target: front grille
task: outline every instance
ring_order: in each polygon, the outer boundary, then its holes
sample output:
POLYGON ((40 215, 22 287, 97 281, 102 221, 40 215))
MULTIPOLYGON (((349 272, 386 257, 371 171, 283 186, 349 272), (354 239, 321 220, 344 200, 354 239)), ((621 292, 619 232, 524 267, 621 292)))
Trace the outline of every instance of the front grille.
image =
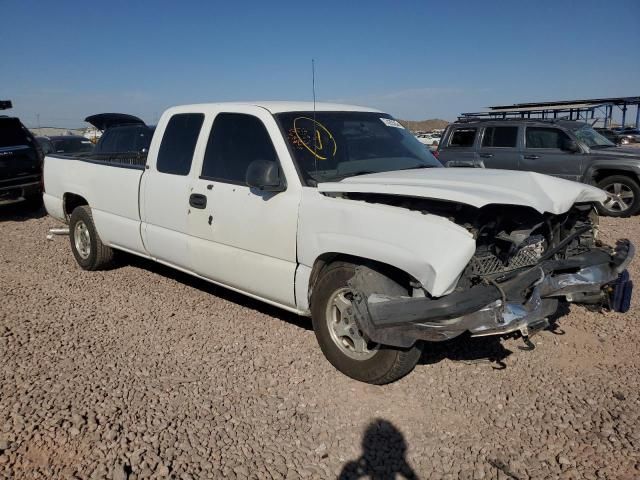
POLYGON ((538 262, 545 250, 545 241, 543 236, 531 236, 520 248, 514 255, 510 257, 506 263, 489 251, 476 252, 470 264, 470 274, 481 276, 512 271, 520 268, 534 265, 538 262))

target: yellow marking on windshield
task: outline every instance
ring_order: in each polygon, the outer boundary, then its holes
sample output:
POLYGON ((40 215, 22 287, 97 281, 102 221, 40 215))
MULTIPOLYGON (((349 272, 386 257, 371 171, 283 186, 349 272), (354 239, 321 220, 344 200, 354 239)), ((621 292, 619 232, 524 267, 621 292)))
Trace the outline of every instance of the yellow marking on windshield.
POLYGON ((331 132, 322 124, 312 118, 306 117, 296 117, 293 122, 293 130, 297 139, 297 144, 301 145, 309 151, 315 157, 320 160, 326 160, 329 156, 334 157, 337 151, 337 144, 331 132), (315 133, 314 143, 313 147, 308 144, 308 141, 311 140, 308 135, 307 130, 297 125, 299 120, 306 120, 312 123, 315 133), (307 137, 306 141, 299 134, 304 131, 303 135, 307 137), (322 142, 322 136, 325 136, 325 143, 322 142), (330 149, 329 153, 324 151, 330 149), (331 144, 333 148, 331 150, 331 144))

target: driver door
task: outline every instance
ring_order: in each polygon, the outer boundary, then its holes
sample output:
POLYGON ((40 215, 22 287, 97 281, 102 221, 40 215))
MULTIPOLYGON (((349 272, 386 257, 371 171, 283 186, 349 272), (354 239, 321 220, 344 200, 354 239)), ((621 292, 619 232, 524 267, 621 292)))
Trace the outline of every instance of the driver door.
POLYGON ((555 127, 549 127, 527 126, 525 132, 525 144, 521 154, 520 163, 520 170, 537 172, 575 181, 581 180, 583 153, 574 153, 563 149, 564 143, 572 139, 562 130, 555 127))
POLYGON ((203 157, 193 185, 192 196, 197 195, 201 202, 190 209, 189 219, 191 267, 193 271, 213 281, 278 304, 295 307, 294 284, 296 266, 296 248, 297 214, 300 197, 299 188, 290 184, 281 192, 267 192, 248 187, 245 182, 247 168, 253 160, 264 160, 278 162, 283 155, 288 155, 282 136, 274 119, 266 110, 248 105, 233 112, 217 112, 209 123, 208 139, 203 157))

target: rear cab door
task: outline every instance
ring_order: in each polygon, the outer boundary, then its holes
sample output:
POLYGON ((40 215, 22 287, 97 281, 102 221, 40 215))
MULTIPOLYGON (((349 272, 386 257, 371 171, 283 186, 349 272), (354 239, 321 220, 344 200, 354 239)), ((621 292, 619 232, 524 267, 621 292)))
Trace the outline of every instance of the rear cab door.
POLYGON ((519 165, 520 143, 519 138, 520 127, 517 125, 487 125, 482 128, 481 138, 479 142, 479 158, 485 168, 504 169, 516 170, 519 169, 519 165))
POLYGON ((553 124, 547 125, 524 125, 524 143, 520 160, 520 170, 537 172, 575 181, 580 181, 581 177, 583 158, 583 153, 574 153, 563 149, 565 142, 572 140, 568 133, 553 124))
POLYGON ((478 146, 479 128, 475 125, 454 124, 445 134, 442 144, 440 145, 438 159, 446 167, 481 167, 483 166, 478 156, 477 150, 478 146))
POLYGON ((190 198, 194 177, 193 160, 199 153, 203 143, 200 139, 204 134, 205 111, 192 107, 176 107, 166 111, 159 122, 152 140, 145 172, 142 179, 140 190, 140 210, 142 221, 142 236, 145 247, 150 256, 156 260, 182 270, 191 271, 192 264, 189 253, 189 230, 190 198))

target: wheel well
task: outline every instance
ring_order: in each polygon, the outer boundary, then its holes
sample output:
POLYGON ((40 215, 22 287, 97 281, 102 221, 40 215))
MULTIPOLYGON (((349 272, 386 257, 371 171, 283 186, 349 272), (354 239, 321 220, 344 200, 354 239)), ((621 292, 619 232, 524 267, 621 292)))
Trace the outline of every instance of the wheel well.
POLYGON ((74 209, 80 206, 89 205, 86 199, 79 195, 71 193, 66 193, 63 198, 63 202, 64 212, 67 217, 70 217, 74 209))
POLYGON ((413 283, 418 283, 414 277, 400 269, 391 265, 376 261, 367 258, 339 253, 331 252, 322 254, 315 260, 309 280, 308 297, 310 301, 312 295, 313 289, 320 275, 325 268, 331 264, 339 261, 351 263, 357 265, 364 265, 388 277, 409 290, 413 283))
POLYGON ((614 175, 619 175, 628 177, 638 183, 638 176, 633 172, 625 170, 607 169, 598 169, 593 175, 593 181, 595 185, 605 178, 614 175))

